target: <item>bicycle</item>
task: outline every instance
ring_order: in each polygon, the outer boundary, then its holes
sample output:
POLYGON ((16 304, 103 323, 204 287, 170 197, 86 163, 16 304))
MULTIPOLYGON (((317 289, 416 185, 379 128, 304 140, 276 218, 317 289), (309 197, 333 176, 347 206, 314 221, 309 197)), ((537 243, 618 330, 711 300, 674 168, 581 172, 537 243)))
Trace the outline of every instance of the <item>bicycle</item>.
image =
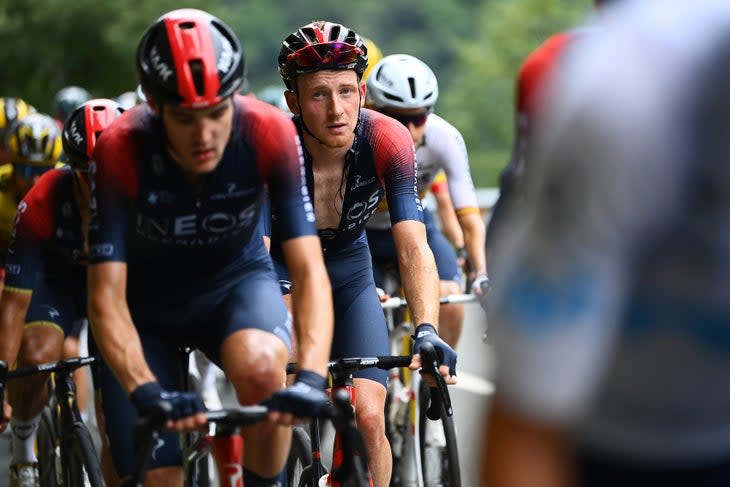
POLYGON ((76 486, 103 487, 105 486, 97 453, 90 432, 81 418, 76 399, 76 388, 72 375, 78 368, 94 364, 97 358, 92 356, 67 359, 9 371, 6 363, 0 360, 0 401, 4 396, 4 388, 6 381, 43 373, 52 373, 50 386, 52 390, 51 398, 42 413, 37 438, 39 477, 41 487, 76 486))
MULTIPOLYGON (((185 486, 190 487, 209 487, 227 480, 220 479, 221 473, 215 464, 214 458, 227 455, 234 459, 238 458, 238 452, 241 448, 242 437, 237 433, 235 424, 228 424, 223 413, 223 418, 219 420, 215 414, 208 412, 209 418, 213 418, 211 429, 208 434, 202 434, 198 432, 191 432, 182 436, 183 466, 185 473, 185 486), (217 447, 218 453, 211 454, 217 447)), ((292 431, 293 437, 287 464, 287 478, 295 478, 303 468, 311 463, 311 453, 309 449, 308 437, 301 427, 294 427, 292 431)), ((193 349, 189 347, 180 347, 179 354, 181 366, 180 379, 183 390, 199 390, 199 385, 196 376, 191 373, 190 361, 193 349)), ((251 409, 250 414, 255 415, 256 410, 251 409)), ((228 408, 221 411, 234 411, 228 408)), ((236 409, 240 412, 246 410, 236 409)))
MULTIPOLYGON (((393 473, 391 485, 398 487, 461 487, 461 481, 456 434, 450 399, 439 391, 444 409, 439 412, 437 406, 427 407, 433 395, 417 375, 406 369, 398 369, 391 372, 386 400, 386 435, 390 441, 393 454, 393 473)), ((406 300, 399 297, 392 297, 381 303, 388 317, 393 353, 410 354, 412 327, 407 315, 397 323, 393 311, 407 308, 406 300)), ((471 294, 461 295, 449 295, 440 297, 440 304, 449 304, 473 302, 477 298, 471 294)), ((438 358, 423 356, 424 364, 438 358)), ((443 379, 437 373, 439 384, 443 379)))
MULTIPOLYGON (((331 388, 330 394, 335 395, 341 392, 347 395, 349 407, 354 412, 356 393, 352 373, 372 367, 388 370, 395 367, 406 366, 410 363, 410 357, 401 357, 383 356, 381 357, 353 358, 343 358, 332 361, 328 364, 328 369, 331 388)), ((324 486, 339 487, 343 485, 328 472, 322 462, 321 453, 321 422, 316 419, 310 424, 309 440, 312 462, 303 469, 299 477, 289 478, 289 486, 300 487, 317 487, 324 486)), ((372 485, 368 468, 366 452, 363 445, 355 453, 358 464, 362 465, 363 471, 362 479, 368 487, 372 485)), ((332 464, 333 468, 337 466, 343 461, 342 438, 335 435, 332 464)), ((287 369, 287 374, 292 374, 296 372, 296 364, 288 364, 287 369)))
MULTIPOLYGON (((226 462, 230 469, 221 479, 220 487, 244 487, 242 464, 244 445, 242 437, 235 432, 239 427, 252 425, 266 418, 269 409, 262 405, 254 405, 230 408, 207 412, 208 422, 217 425, 215 435, 223 435, 227 438, 235 437, 239 438, 234 448, 226 447, 220 450, 226 450, 229 455, 226 462)), ((343 482, 352 478, 352 487, 363 487, 368 486, 358 479, 363 479, 362 466, 354 460, 357 456, 353 453, 361 448, 362 440, 354 422, 354 416, 347 395, 334 395, 332 406, 321 413, 321 417, 331 419, 343 441, 343 462, 332 472, 333 476, 343 482)), ((171 411, 171 406, 163 401, 152 411, 148 417, 140 420, 135 428, 135 436, 140 454, 134 476, 124 483, 124 487, 143 487, 142 480, 147 469, 153 448, 171 411)), ((199 454, 204 455, 211 449, 210 436, 199 437, 199 454)))

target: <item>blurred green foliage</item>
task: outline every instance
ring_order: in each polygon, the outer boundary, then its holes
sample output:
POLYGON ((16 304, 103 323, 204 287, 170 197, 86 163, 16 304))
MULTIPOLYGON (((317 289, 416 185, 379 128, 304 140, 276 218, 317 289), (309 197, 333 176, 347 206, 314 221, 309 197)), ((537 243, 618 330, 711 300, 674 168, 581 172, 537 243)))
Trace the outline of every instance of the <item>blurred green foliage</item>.
POLYGON ((299 26, 319 18, 341 22, 375 41, 385 54, 405 52, 423 59, 437 74, 442 91, 436 110, 463 132, 469 148, 475 182, 479 186, 494 186, 511 150, 514 113, 513 106, 515 75, 523 58, 552 33, 572 26, 590 12, 591 0, 399 0, 395 1, 363 0, 356 3, 342 0, 199 0, 195 1, 151 0, 140 1, 56 0, 3 0, 0 4, 0 95, 23 97, 42 111, 50 110, 52 98, 58 89, 73 84, 85 87, 96 96, 113 97, 135 88, 134 53, 138 41, 147 26, 163 13, 174 8, 193 7, 205 9, 222 18, 238 33, 244 47, 250 84, 254 91, 267 85, 280 83, 276 68, 276 58, 282 39, 299 26))

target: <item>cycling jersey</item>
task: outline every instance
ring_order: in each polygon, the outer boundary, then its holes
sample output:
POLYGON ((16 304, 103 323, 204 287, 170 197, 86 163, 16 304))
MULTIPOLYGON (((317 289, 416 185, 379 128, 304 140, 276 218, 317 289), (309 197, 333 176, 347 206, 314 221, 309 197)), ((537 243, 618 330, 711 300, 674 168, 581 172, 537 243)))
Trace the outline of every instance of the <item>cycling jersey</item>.
POLYGON ((70 168, 52 170, 42 175, 19 204, 11 243, 8 252, 6 266, 7 274, 4 292, 32 293, 31 303, 26 318, 26 327, 38 324, 50 324, 58 327, 69 335, 75 322, 86 317, 86 283, 84 241, 79 207, 74 196, 74 174, 70 168))
MULTIPOLYGON (((462 135, 453 125, 432 112, 427 119, 422 144, 417 148, 416 155, 418 163, 418 174, 417 187, 420 198, 424 197, 435 177, 442 169, 445 173, 454 207, 458 214, 479 210, 469 166, 467 151, 462 135)), ((368 222, 367 227, 371 229, 390 229, 391 221, 388 210, 390 203, 380 205, 379 210, 368 222)))
MULTIPOLYGON (((422 221, 424 213, 416 191, 415 153, 410 135, 400 123, 375 111, 362 109, 353 146, 346 156, 343 206, 340 224, 337 229, 319 229, 319 235, 332 288, 335 313, 335 335, 331 352, 332 357, 385 355, 389 353, 387 325, 375 288, 370 255, 364 230, 366 222, 376 210, 378 204, 385 195, 391 210, 390 216, 393 224, 406 220, 422 221)), ((287 292, 289 278, 283 263, 277 229, 279 220, 274 209, 272 220, 272 236, 271 247, 279 277, 283 284, 283 292, 287 292)), ((314 192, 313 160, 305 150, 305 168, 310 195, 314 192)), ((387 372, 378 370, 368 370, 355 375, 385 384, 387 372)), ((301 128, 300 120, 295 116, 295 123, 301 128)))
MULTIPOLYGON (((499 197, 492 209, 487 236, 487 246, 491 248, 504 220, 508 205, 522 194, 523 175, 525 171, 526 160, 531 126, 539 115, 544 99, 544 94, 552 77, 564 58, 564 53, 581 30, 574 30, 555 34, 549 38, 526 57, 518 73, 516 91, 516 131, 513 152, 510 160, 500 175, 499 197)), ((494 268, 490 263, 490 270, 494 268)))
POLYGON ((264 184, 267 183, 272 206, 279 220, 277 227, 282 240, 314 233, 314 213, 306 188, 302 183, 299 140, 293 126, 282 113, 264 102, 236 96, 232 137, 217 168, 205 177, 199 192, 187 181, 180 166, 165 152, 161 121, 146 104, 130 109, 100 137, 95 153, 94 202, 89 232, 91 262, 128 261, 130 288, 155 286, 160 283, 176 283, 183 276, 186 282, 196 278, 221 279, 235 276, 238 269, 260 258, 266 252, 261 242, 261 228, 258 224, 264 184))
POLYGON ((498 239, 495 249, 505 268, 494 285, 488 310, 490 329, 499 360, 497 384, 501 402, 523 416, 569 427, 574 440, 609 464, 611 460, 629 462, 637 470, 663 469, 665 473, 694 472, 675 485, 725 485, 728 481, 727 466, 722 481, 695 483, 717 463, 730 460, 730 390, 726 387, 730 366, 730 242, 726 237, 730 212, 727 127, 730 113, 726 88, 730 78, 729 50, 730 4, 719 0, 682 1, 648 0, 626 3, 624 13, 606 19, 600 32, 578 47, 550 95, 549 121, 537 128, 535 157, 524 204, 512 230, 498 239))
MULTIPOLYGON (((417 194, 416 183, 415 154, 410 136, 396 120, 363 107, 356 131, 354 144, 347 154, 345 164, 344 199, 342 205, 342 215, 339 227, 318 230, 325 256, 342 251, 364 238, 364 225, 374 214, 380 201, 385 197, 391 210, 390 219, 393 224, 405 220, 422 220, 422 206, 417 194)), ((276 208, 272 208, 272 254, 278 257, 280 253, 279 217, 276 208)), ((314 183, 311 157, 305 149, 305 169, 309 194, 313 193, 314 183)), ((301 132, 301 123, 297 117, 293 119, 301 132)))

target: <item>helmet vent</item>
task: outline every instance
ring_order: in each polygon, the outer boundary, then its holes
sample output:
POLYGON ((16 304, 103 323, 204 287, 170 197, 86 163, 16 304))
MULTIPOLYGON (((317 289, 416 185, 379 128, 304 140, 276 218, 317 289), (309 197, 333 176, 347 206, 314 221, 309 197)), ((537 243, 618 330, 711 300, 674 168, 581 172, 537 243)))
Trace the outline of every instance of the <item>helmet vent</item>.
POLYGON ((400 102, 404 102, 405 100, 404 101, 401 97, 388 93, 383 93, 383 94, 387 99, 400 102))
POLYGON ((182 30, 184 30, 191 29, 195 27, 195 23, 191 22, 183 22, 179 24, 179 28, 182 30))
POLYGON ((416 98, 415 78, 409 76, 408 81, 412 98, 416 98))
POLYGON ((199 96, 202 96, 204 92, 203 69, 202 62, 199 60, 194 60, 189 62, 189 65, 196 91, 199 96))
POLYGON ((330 41, 337 41, 339 37, 341 29, 339 25, 333 25, 331 29, 329 37, 330 41))

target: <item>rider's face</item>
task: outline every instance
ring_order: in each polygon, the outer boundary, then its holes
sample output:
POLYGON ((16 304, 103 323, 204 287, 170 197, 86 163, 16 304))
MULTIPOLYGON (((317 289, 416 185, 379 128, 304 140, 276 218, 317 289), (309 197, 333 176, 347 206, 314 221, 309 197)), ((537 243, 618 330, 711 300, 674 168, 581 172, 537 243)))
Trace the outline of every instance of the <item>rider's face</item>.
MULTIPOLYGON (((355 70, 323 70, 317 72, 301 74, 297 77, 296 82, 297 93, 291 92, 286 93, 288 106, 293 113, 301 115, 304 123, 309 131, 326 146, 334 148, 350 147, 353 142, 355 129, 358 119, 361 103, 365 95, 365 84, 358 80, 355 70)), ((305 141, 308 135, 305 131, 305 141)))
POLYGON ((167 138, 167 149, 169 153, 181 167, 190 180, 195 180, 200 176, 213 171, 219 163, 231 136, 233 115, 233 102, 231 96, 223 101, 213 106, 200 109, 186 109, 169 105, 163 106, 161 115, 167 138))

